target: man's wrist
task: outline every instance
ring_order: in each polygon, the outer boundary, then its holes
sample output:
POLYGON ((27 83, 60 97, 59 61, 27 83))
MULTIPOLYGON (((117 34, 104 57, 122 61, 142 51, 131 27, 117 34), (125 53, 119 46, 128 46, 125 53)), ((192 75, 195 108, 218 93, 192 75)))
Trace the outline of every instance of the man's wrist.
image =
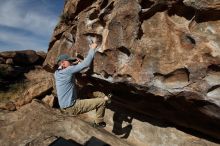
POLYGON ((96 49, 98 45, 95 43, 93 43, 88 46, 92 49, 96 49))

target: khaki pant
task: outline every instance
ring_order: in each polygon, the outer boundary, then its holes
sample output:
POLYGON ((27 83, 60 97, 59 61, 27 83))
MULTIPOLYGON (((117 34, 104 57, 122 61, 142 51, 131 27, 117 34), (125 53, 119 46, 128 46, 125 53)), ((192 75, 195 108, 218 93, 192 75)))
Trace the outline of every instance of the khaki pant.
POLYGON ((76 115, 88 112, 95 109, 96 111, 96 117, 95 122, 98 123, 102 122, 104 121, 104 117, 105 111, 106 100, 104 99, 105 95, 104 93, 97 91, 92 93, 92 96, 96 98, 88 99, 81 99, 83 100, 77 99, 74 105, 63 110, 66 113, 76 115))

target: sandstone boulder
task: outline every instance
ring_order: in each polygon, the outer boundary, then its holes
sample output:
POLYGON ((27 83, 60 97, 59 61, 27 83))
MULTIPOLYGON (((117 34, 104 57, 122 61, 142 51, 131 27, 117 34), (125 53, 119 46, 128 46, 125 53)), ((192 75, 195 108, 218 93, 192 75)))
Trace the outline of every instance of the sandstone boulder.
POLYGON ((208 0, 210 1, 202 0, 185 0, 182 2, 188 6, 194 7, 195 8, 199 10, 220 10, 220 6, 218 1, 214 0, 208 0))
POLYGON ((42 51, 39 51, 35 53, 39 56, 39 58, 37 62, 37 64, 42 65, 45 59, 47 54, 46 53, 42 51))
POLYGON ((13 59, 12 58, 8 58, 5 63, 9 65, 13 65, 13 59))
POLYGON ((52 109, 34 100, 32 103, 24 106, 20 109, 14 112, 5 113, 0 110, 0 118, 1 122, 0 125, 1 129, 0 133, 1 137, 0 139, 0 143, 4 145, 36 145, 47 146, 59 137, 62 137, 66 139, 71 139, 82 145, 84 145, 93 136, 113 146, 125 146, 129 145, 129 144, 110 134, 104 130, 100 129, 96 129, 87 123, 75 117, 61 114, 60 111, 52 109))
POLYGON ((15 111, 16 109, 16 107, 13 102, 5 102, 7 103, 3 102, 0 102, 0 109, 5 110, 11 111, 15 111))
POLYGON ((16 78, 22 75, 25 71, 23 67, 15 66, 16 67, 6 64, 0 64, 0 77, 5 79, 5 78, 9 79, 10 78, 16 78))
POLYGON ((90 80, 95 79, 95 85, 99 82, 117 95, 118 99, 122 104, 139 113, 152 116, 157 118, 200 131, 216 138, 220 139, 220 121, 219 90, 218 75, 220 71, 220 43, 220 31, 219 27, 220 23, 220 16, 219 3, 215 0, 206 1, 184 0, 174 0, 170 1, 152 0, 148 1, 142 0, 137 1, 131 0, 103 0, 91 1, 85 4, 83 0, 70 0, 66 2, 63 12, 61 21, 55 29, 52 39, 49 45, 48 54, 43 66, 53 72, 56 57, 63 53, 67 53, 72 56, 79 55, 85 57, 88 51, 88 45, 87 36, 96 36, 101 38, 101 47, 95 57, 90 80))
POLYGON ((26 50, 24 51, 18 51, 16 52, 16 56, 14 58, 14 62, 19 65, 26 65, 35 64, 39 58, 39 57, 35 51, 31 50, 26 50))
POLYGON ((31 102, 33 99, 42 97, 43 96, 48 94, 52 91, 52 87, 51 82, 50 80, 45 80, 47 81, 37 82, 34 84, 29 86, 23 94, 23 98, 19 98, 16 102, 16 104, 15 102, 17 108, 18 108, 26 104, 31 102))
POLYGON ((46 58, 47 53, 43 51, 37 51, 36 54, 40 57, 44 59, 46 58))
POLYGON ((5 52, 0 52, 0 56, 4 58, 14 58, 16 55, 16 51, 3 51, 5 52))
POLYGON ((10 51, 0 52, 0 56, 7 59, 8 58, 12 58, 14 62, 15 65, 21 65, 23 66, 28 65, 35 64, 39 58, 39 57, 35 51, 31 50, 24 50, 22 51, 10 51))
MULTIPOLYGON (((52 91, 53 89, 53 74, 49 73, 42 69, 42 67, 39 67, 22 74, 23 75, 17 78, 14 78, 8 74, 5 76, 1 74, 0 79, 0 109, 10 110, 14 109, 11 107, 15 106, 16 108, 17 109, 26 104, 31 102, 34 99, 42 99, 47 95, 52 95, 48 97, 46 101, 50 101, 48 102, 52 107, 53 101, 52 91)), ((2 65, 4 66, 8 66, 5 64, 0 64, 0 66, 2 65)), ((16 72, 12 74, 14 75, 18 72, 16 72)))
POLYGON ((146 117, 142 117, 141 115, 133 114, 125 109, 118 107, 110 107, 114 110, 107 109, 105 119, 107 123, 107 127, 103 129, 95 129, 88 123, 92 123, 95 116, 95 111, 90 112, 79 116, 79 118, 61 113, 59 110, 51 108, 37 100, 35 100, 31 103, 26 105, 15 112, 0 111, 0 118, 1 122, 0 124, 1 132, 0 130, 1 137, 0 141, 3 145, 38 145, 47 146, 56 140, 60 137, 67 139, 71 139, 82 145, 84 145, 90 138, 95 137, 111 145, 124 145, 147 146, 156 146, 160 145, 167 146, 208 146, 218 146, 219 144, 214 142, 208 141, 202 138, 202 136, 196 137, 190 134, 190 131, 182 132, 166 123, 161 123, 157 120, 146 117))
POLYGON ((43 102, 51 107, 53 107, 55 103, 55 97, 52 95, 49 95, 45 96, 42 100, 43 102))
MULTIPOLYGON (((185 130, 185 132, 179 130, 174 127, 168 123, 164 123, 154 119, 137 114, 135 114, 128 110, 118 106, 113 105, 114 103, 106 110, 105 115, 105 120, 107 123, 107 127, 104 129, 109 132, 124 140, 130 144, 134 146, 159 146, 157 145, 166 146, 204 146, 208 145, 209 146, 217 146, 220 144, 215 142, 217 141, 212 142, 205 139, 200 134, 200 138, 194 133, 190 131, 185 130)), ((80 119, 88 122, 92 122, 95 117, 95 111, 91 111, 91 112, 80 115, 80 119)))
MULTIPOLYGON (((47 95, 51 94, 51 93, 53 89, 53 78, 52 74, 45 72, 47 71, 41 70, 33 70, 25 74, 25 76, 28 81, 28 82, 25 88, 23 94, 22 92, 21 98, 18 98, 15 103, 16 107, 19 108, 24 105, 31 102, 32 100, 37 98, 40 99, 44 98, 47 95)), ((52 104, 53 99, 48 103, 52 104)), ((52 98, 51 96, 47 98, 52 98)))

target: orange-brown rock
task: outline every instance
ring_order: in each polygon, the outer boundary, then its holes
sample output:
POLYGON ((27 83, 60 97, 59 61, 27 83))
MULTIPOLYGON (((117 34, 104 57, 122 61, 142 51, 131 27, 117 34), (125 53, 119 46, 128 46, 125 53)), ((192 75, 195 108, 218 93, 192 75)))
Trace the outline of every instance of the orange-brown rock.
POLYGON ((5 63, 11 65, 13 65, 13 59, 12 58, 8 58, 5 63))
POLYGON ((41 65, 42 65, 46 57, 46 53, 41 51, 42 52, 37 52, 33 50, 25 50, 21 51, 8 51, 0 52, 0 80, 4 80, 4 79, 8 80, 9 79, 13 79, 13 80, 20 77, 26 72, 27 72, 32 69, 34 69, 34 66, 41 65))
POLYGON ((82 145, 83 145, 93 137, 93 136, 101 140, 110 145, 115 146, 129 146, 129 144, 113 135, 110 134, 104 130, 100 129, 96 129, 89 124, 75 117, 62 114, 60 111, 56 110, 44 105, 38 101, 33 101, 32 103, 24 106, 20 109, 14 112, 10 112, 6 113, 0 110, 0 129, 1 127, 0 136, 1 134, 0 143, 3 145, 34 145, 47 146, 60 137, 67 139, 73 140, 82 145))
POLYGON ((12 59, 14 64, 16 65, 25 66, 33 65, 38 64, 42 64, 46 57, 46 53, 42 52, 37 52, 33 50, 23 50, 21 51, 8 51, 0 52, 0 57, 7 59, 12 59))
POLYGON ((16 109, 16 107, 14 103, 13 102, 9 102, 3 103, 5 102, 0 102, 0 109, 12 111, 15 111, 16 109))
MULTIPOLYGON (((52 74, 47 72, 42 69, 34 69, 36 70, 31 70, 31 71, 25 74, 25 76, 27 80, 27 84, 24 91, 20 96, 21 97, 17 98, 15 102, 16 108, 19 108, 24 105, 29 103, 34 99, 38 98, 41 99, 52 92, 53 88, 53 78, 52 74)), ((48 103, 52 104, 53 100, 52 100, 48 103)))
POLYGON ((26 50, 22 51, 9 51, 1 52, 0 55, 1 56, 5 58, 12 58, 15 64, 20 65, 27 65, 34 64, 39 58, 39 57, 36 53, 35 51, 31 50, 26 50))
MULTIPOLYGON (((119 106, 114 112, 109 110, 106 111, 107 116, 105 118, 107 123, 107 127, 103 129, 98 128, 94 128, 88 123, 93 122, 91 116, 95 116, 95 111, 80 116, 80 118, 63 114, 58 109, 53 109, 37 100, 35 100, 20 109, 14 112, 4 111, 0 110, 0 136, 1 134, 0 143, 4 145, 26 145, 47 146, 60 137, 62 137, 67 140, 75 141, 81 145, 90 146, 85 144, 94 137, 112 146, 159 146, 157 145, 167 146, 219 146, 219 144, 206 140, 200 137, 196 137, 168 126, 156 120, 144 119, 140 117, 141 120, 137 119, 138 115, 132 115, 131 113, 123 111, 123 113, 119 106)), ((98 146, 99 143, 92 145, 98 146)))
POLYGON ((42 100, 43 102, 47 104, 51 107, 53 107, 55 103, 55 97, 52 95, 49 95, 45 96, 42 100))
POLYGON ((137 112, 148 115, 186 127, 191 128, 216 138, 220 139, 220 89, 219 77, 220 71, 220 16, 219 3, 215 0, 203 1, 191 0, 175 0, 169 1, 157 0, 92 0, 86 3, 82 0, 70 0, 66 2, 60 23, 56 27, 51 41, 49 45, 49 51, 43 67, 53 72, 55 64, 55 60, 58 55, 64 53, 74 56, 77 54, 84 57, 88 51, 88 45, 87 36, 96 36, 101 38, 101 47, 95 57, 92 70, 90 77, 101 84, 108 87, 116 96, 121 106, 125 106, 137 112))

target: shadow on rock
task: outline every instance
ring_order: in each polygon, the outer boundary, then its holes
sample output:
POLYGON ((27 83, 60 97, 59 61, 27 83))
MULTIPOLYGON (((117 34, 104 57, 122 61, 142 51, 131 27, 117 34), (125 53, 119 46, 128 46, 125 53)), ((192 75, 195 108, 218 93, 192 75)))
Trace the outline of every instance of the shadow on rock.
POLYGON ((120 138, 128 138, 130 133, 132 129, 132 123, 131 125, 133 117, 130 116, 119 112, 115 112, 113 118, 114 123, 112 132, 117 135, 124 135, 120 138), (128 123, 127 125, 123 127, 123 122, 127 122, 128 123))

